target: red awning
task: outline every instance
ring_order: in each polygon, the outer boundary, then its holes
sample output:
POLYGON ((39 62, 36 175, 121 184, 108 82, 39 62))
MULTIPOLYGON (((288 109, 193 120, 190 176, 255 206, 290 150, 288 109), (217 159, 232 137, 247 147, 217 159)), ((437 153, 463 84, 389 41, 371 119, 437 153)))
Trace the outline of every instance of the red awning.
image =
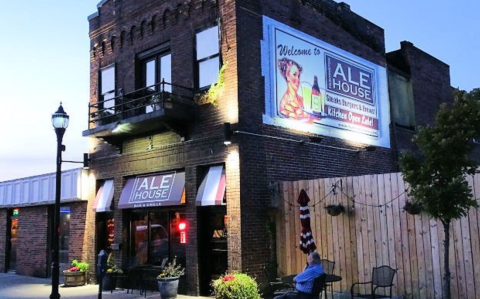
POLYGON ((197 205, 205 206, 216 205, 222 205, 225 193, 226 183, 226 179, 225 170, 223 166, 212 166, 205 177, 200 186, 197 193, 196 202, 197 205))
POLYGON ((185 172, 167 172, 164 173, 140 176, 128 179, 122 191, 118 207, 120 209, 164 206, 179 205, 184 203, 185 172))

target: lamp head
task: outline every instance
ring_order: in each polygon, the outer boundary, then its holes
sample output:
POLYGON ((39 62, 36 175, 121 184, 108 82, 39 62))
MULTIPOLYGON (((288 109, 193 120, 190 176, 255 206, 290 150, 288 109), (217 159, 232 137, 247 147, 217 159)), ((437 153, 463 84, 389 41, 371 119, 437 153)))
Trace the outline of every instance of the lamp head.
POLYGON ((53 114, 52 115, 52 124, 55 130, 60 129, 65 129, 68 127, 69 121, 69 116, 64 110, 62 106, 62 103, 60 103, 60 105, 57 111, 53 114))

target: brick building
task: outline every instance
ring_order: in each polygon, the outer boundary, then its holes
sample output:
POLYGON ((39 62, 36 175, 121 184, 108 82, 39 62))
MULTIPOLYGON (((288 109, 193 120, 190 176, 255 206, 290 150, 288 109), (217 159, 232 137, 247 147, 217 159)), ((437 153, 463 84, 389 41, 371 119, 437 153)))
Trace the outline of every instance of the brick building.
POLYGON ((85 222, 95 227, 94 245, 85 248, 92 263, 99 250, 106 249, 115 253, 116 263, 125 268, 138 265, 155 266, 175 256, 187 269, 181 281, 181 292, 189 294, 209 294, 209 281, 228 270, 241 270, 262 278, 264 267, 274 261, 273 242, 266 226, 271 216, 270 193, 273 182, 324 177, 349 176, 396 171, 398 151, 412 147, 410 140, 417 125, 431 122, 439 103, 452 101, 448 66, 405 41, 397 52, 385 53, 383 29, 352 12, 347 4, 326 0, 216 0, 164 1, 102 0, 89 18, 91 40, 89 126, 82 134, 90 139, 91 174, 95 177, 96 200, 90 200, 85 217, 85 222), (179 231, 178 223, 187 223, 186 231, 179 231))
MULTIPOLYGON (((53 229, 53 219, 55 196, 55 173, 41 175, 0 182, 0 224, 2 228, 0 232, 0 272, 13 271, 18 274, 42 277, 51 276, 51 244, 53 229)), ((88 170, 78 169, 62 171, 62 184, 60 214, 59 258, 61 270, 68 268, 72 259, 85 260, 94 260, 94 257, 89 257, 87 252, 93 252, 93 239, 94 234, 86 220, 88 214, 93 212, 87 210, 87 203, 94 194, 94 183, 89 176, 88 170), (92 250, 88 250, 89 246, 92 250)))

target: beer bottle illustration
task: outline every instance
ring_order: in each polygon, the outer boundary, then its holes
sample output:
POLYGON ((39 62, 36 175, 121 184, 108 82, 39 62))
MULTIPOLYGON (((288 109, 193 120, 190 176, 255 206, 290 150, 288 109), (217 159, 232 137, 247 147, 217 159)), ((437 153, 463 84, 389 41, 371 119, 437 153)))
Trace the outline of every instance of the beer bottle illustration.
POLYGON ((312 88, 312 96, 311 100, 312 110, 313 113, 319 115, 322 113, 321 96, 322 96, 320 90, 318 83, 318 79, 317 76, 314 76, 314 82, 312 88))

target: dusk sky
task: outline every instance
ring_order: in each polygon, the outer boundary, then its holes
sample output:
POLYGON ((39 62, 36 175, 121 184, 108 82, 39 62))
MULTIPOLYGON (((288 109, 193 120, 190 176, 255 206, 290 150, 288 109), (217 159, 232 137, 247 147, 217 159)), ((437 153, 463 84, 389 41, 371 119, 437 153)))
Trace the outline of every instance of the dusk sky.
MULTIPOLYGON (((89 45, 87 16, 95 12, 99 0, 17 0, 4 2, 0 11, 0 30, 2 41, 0 48, 0 98, 3 107, 0 119, 2 141, 0 145, 0 181, 55 172, 56 138, 51 122, 51 115, 62 101, 65 110, 70 116, 70 124, 63 139, 67 149, 63 159, 82 161, 83 153, 88 151, 88 139, 81 136, 87 125, 87 118, 89 94, 89 45)), ((351 10, 385 29, 386 51, 398 50, 401 41, 406 40, 450 66, 452 86, 469 91, 480 86, 478 71, 480 67, 480 17, 480 0, 461 0, 457 1, 439 0, 344 0, 351 6, 351 10)), ((62 170, 81 167, 81 164, 63 163, 62 170)))

